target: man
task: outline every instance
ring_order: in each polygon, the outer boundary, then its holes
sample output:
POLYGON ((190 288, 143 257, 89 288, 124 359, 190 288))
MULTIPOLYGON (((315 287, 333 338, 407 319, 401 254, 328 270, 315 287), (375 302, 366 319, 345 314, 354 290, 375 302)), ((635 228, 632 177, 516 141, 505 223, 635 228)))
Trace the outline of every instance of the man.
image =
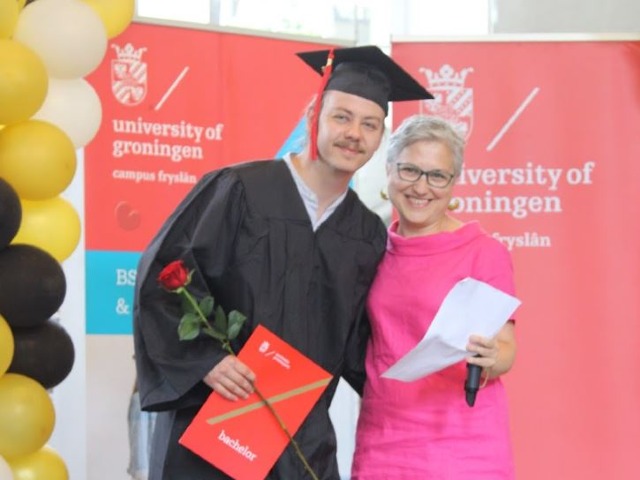
MULTIPOLYGON (((143 255, 138 271, 134 317, 135 352, 142 409, 158 412, 151 454, 150 480, 228 479, 226 475, 177 443, 179 438, 212 390, 231 401, 250 395, 255 373, 206 336, 189 342, 179 342, 177 328, 181 314, 179 301, 159 288, 156 279, 163 266, 180 259, 194 272, 190 289, 200 298, 210 294, 225 311, 237 310, 249 317, 233 346, 238 352, 255 327, 260 323, 335 376, 294 437, 319 479, 338 479, 335 435, 327 412, 341 375, 359 392, 364 381, 363 359, 369 325, 362 317, 366 294, 385 246, 386 234, 382 221, 365 207, 348 185, 354 173, 371 158, 381 142, 389 101, 432 98, 428 92, 377 47, 360 47, 299 54, 306 63, 323 75, 322 88, 313 108, 308 112, 309 145, 304 152, 288 154, 282 161, 258 161, 221 169, 205 176, 172 214, 143 255)), ((293 480, 306 477, 303 465, 290 446, 271 470, 269 479, 293 480)))

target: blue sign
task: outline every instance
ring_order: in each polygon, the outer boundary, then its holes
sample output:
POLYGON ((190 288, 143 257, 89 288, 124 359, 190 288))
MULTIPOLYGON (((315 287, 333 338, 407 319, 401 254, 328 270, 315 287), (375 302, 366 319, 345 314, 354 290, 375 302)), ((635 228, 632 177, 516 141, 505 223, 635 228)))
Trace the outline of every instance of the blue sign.
POLYGON ((141 254, 130 252, 86 251, 86 307, 87 313, 86 334, 132 334, 132 315, 136 270, 141 254))

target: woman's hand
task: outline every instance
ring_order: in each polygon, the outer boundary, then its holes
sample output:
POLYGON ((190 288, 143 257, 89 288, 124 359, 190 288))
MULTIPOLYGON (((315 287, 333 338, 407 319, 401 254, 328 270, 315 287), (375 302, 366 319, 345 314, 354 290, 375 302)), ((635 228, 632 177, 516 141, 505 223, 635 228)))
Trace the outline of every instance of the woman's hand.
POLYGON ((466 349, 474 355, 466 359, 468 363, 481 366, 485 369, 486 378, 495 378, 509 371, 511 368, 515 359, 516 350, 515 329, 514 322, 510 319, 501 329, 494 338, 489 338, 478 335, 471 335, 466 349))
POLYGON ((494 338, 489 338, 478 335, 471 335, 466 349, 475 355, 467 359, 468 363, 477 365, 487 369, 491 369, 497 363, 499 354, 499 346, 497 340, 494 338))

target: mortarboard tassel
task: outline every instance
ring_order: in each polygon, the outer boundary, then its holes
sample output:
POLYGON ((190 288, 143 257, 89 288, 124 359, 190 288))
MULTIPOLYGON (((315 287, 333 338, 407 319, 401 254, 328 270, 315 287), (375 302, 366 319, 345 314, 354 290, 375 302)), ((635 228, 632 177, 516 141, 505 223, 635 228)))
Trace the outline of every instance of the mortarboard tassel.
POLYGON ((328 54, 326 65, 323 68, 323 74, 320 87, 317 94, 311 118, 310 143, 310 157, 313 161, 318 157, 317 144, 318 122, 322 95, 332 72, 334 54, 334 50, 332 47, 328 54))

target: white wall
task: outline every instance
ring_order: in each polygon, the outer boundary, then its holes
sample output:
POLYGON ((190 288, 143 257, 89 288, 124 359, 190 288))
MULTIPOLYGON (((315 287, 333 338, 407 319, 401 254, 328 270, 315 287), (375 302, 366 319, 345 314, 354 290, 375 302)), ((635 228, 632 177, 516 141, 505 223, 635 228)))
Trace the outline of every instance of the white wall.
POLYGON ((635 33, 640 32, 640 1, 636 0, 491 0, 493 13, 493 32, 498 33, 635 33))
MULTIPOLYGON (((73 368, 64 381, 52 389, 51 396, 54 403, 56 418, 54 430, 48 444, 59 452, 67 467, 73 480, 91 478, 86 476, 87 437, 86 430, 87 409, 86 384, 86 360, 87 356, 85 330, 85 311, 84 288, 85 272, 84 251, 84 233, 82 233, 78 247, 62 264, 67 287, 64 301, 58 313, 60 323, 73 339, 75 358, 73 368)), ((78 151, 77 170, 72 182, 62 196, 72 204, 84 225, 84 160, 82 151, 78 151)))
POLYGON ((131 335, 89 335, 87 339, 87 369, 89 373, 86 386, 87 413, 86 432, 87 430, 86 455, 87 461, 86 478, 90 480, 122 480, 130 478, 126 473, 129 460, 129 444, 127 422, 127 417, 130 395, 132 391, 135 375, 133 355, 133 341, 131 335))

